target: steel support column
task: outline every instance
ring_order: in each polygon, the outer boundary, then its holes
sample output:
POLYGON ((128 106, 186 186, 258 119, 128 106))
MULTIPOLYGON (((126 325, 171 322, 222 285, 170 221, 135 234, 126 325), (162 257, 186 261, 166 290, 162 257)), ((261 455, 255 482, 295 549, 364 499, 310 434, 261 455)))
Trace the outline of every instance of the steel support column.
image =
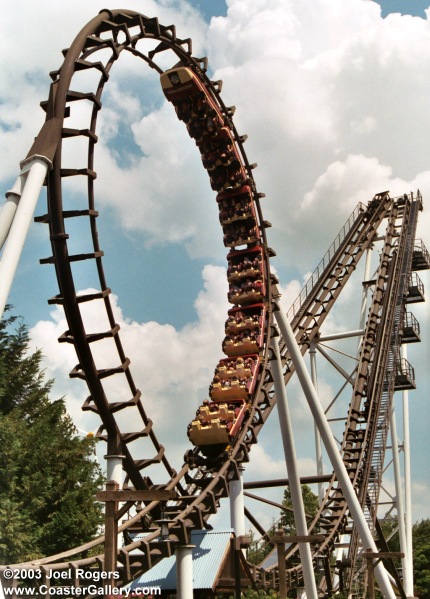
MULTIPOLYGON (((317 475, 322 477, 323 473, 323 465, 322 450, 321 437, 318 430, 316 424, 314 424, 315 446, 316 455, 317 475)), ((316 344, 312 342, 310 346, 309 352, 310 356, 310 362, 311 376, 313 384, 317 391, 317 377, 316 354, 316 344)), ((324 498, 324 486, 320 481, 318 484, 318 496, 320 504, 324 498)))
MULTIPOLYGON (((122 505, 118 502, 106 502, 105 525, 105 569, 108 573, 116 571, 116 566, 117 552, 122 540, 122 534, 118 534, 118 522, 116 519, 116 512, 122 505)), ((107 467, 107 476, 106 489, 117 490, 122 489, 123 481, 123 462, 124 456, 117 454, 107 454, 105 456, 107 467)), ((113 578, 112 583, 114 587, 115 580, 113 578)))
MULTIPOLYGON (((329 458, 345 497, 348 507, 364 548, 377 553, 377 548, 371 532, 362 510, 356 494, 338 450, 337 446, 318 397, 314 388, 290 324, 282 310, 280 308, 274 312, 285 343, 293 363, 313 416, 318 428, 329 458)), ((395 594, 391 585, 386 571, 382 563, 378 562, 375 566, 375 573, 381 592, 386 599, 395 599, 395 594)))
MULTIPOLYGON (((404 458, 404 476, 405 498, 405 531, 406 539, 404 582, 404 589, 407 596, 413 598, 414 594, 413 559, 412 526, 412 510, 411 487, 410 440, 409 398, 408 390, 402 391, 403 411, 403 436, 404 458)), ((407 360, 407 346, 403 344, 401 350, 402 358, 407 360)))
POLYGON ((182 545, 177 547, 175 551, 176 559, 176 583, 177 599, 193 599, 193 568, 192 551, 195 545, 190 544, 186 545, 182 545))
MULTIPOLYGON (((8 228, 7 240, 5 242, 0 264, 0 318, 2 318, 16 270, 34 213, 36 206, 48 169, 51 164, 49 160, 42 156, 33 156, 22 164, 21 175, 24 179, 21 196, 15 212, 13 206, 16 202, 16 198, 4 207, 5 213, 2 217, 5 228, 8 228)), ((16 190, 11 193, 18 196, 16 190)))
POLYGON ((243 485, 243 473, 244 469, 240 466, 238 469, 240 474, 239 479, 230 481, 229 485, 230 507, 230 516, 231 526, 233 529, 236 536, 237 537, 245 535, 245 511, 243 485))
POLYGON ((12 189, 5 193, 6 200, 0 212, 0 249, 2 248, 6 240, 15 215, 22 191, 22 185, 24 176, 19 175, 12 189))
MULTIPOLYGON (((280 352, 278 342, 279 337, 273 336, 271 344, 274 355, 271 363, 271 367, 277 398, 277 408, 283 445, 288 477, 297 535, 302 536, 308 536, 308 532, 296 456, 292 427, 289 410, 285 385, 282 372, 280 352)), ((318 595, 314 575, 312 557, 309 542, 298 543, 303 572, 304 583, 309 599, 317 599, 318 595)))
POLYGON ((393 464, 395 482, 396 502, 396 506, 398 521, 400 549, 405 555, 402 561, 403 579, 405 580, 406 576, 407 562, 407 546, 405 524, 403 494, 400 468, 399 449, 399 444, 397 432, 397 426, 394 405, 394 401, 390 413, 390 424, 393 464))

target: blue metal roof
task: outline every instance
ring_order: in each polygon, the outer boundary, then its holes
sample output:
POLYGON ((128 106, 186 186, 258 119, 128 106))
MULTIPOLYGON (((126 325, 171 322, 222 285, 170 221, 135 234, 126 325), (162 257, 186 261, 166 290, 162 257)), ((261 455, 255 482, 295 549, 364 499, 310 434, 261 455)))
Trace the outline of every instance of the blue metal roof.
POLYGON ((265 557, 263 561, 260 565, 263 568, 268 568, 277 564, 278 563, 277 550, 275 546, 274 550, 273 548, 270 553, 265 557))
MULTIPOLYGON (((277 564, 278 562, 278 558, 277 549, 275 546, 259 565, 260 566, 265 569, 273 566, 277 564)), ((286 550, 292 545, 291 542, 290 544, 286 544, 286 550)))
MULTIPOLYGON (((226 531, 192 531, 191 536, 191 544, 195 545, 192 551, 193 555, 193 589, 213 589, 215 585, 228 550, 233 531, 231 529, 226 531)), ((162 590, 176 590, 176 559, 174 555, 162 560, 152 568, 127 586, 133 589, 152 586, 158 586, 162 590)))

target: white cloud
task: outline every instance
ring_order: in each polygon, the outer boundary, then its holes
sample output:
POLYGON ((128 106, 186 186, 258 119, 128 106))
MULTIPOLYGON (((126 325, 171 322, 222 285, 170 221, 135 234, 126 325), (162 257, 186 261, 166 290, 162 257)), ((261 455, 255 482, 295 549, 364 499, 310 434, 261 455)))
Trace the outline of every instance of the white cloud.
MULTIPOLYGON (((208 54, 215 80, 222 77, 224 102, 238 106, 235 119, 239 132, 250 135, 246 147, 250 161, 260 163, 255 173, 259 190, 266 193, 262 212, 274 224, 268 238, 278 255, 276 263, 285 307, 297 296, 304 273, 317 263, 358 201, 367 202, 377 192, 387 189, 394 195, 421 189, 426 206, 430 192, 428 100, 429 96, 430 28, 429 20, 394 15, 382 20, 377 3, 358 0, 314 0, 311 11, 304 11, 300 0, 228 0, 228 16, 213 18, 209 26, 186 1, 129 0, 128 7, 158 18, 164 24, 176 23, 179 37, 193 37, 193 55, 208 54)), ((106 88, 106 103, 100 115, 100 141, 96 149, 97 197, 101 208, 109 207, 126 232, 141 233, 148 245, 184 243, 191 257, 204 256, 213 261, 223 253, 214 197, 193 141, 187 138, 184 124, 177 121, 172 106, 163 101, 156 76, 132 59, 117 65, 106 88), (127 137, 129 145, 119 144, 120 136, 127 137)), ((125 347, 158 435, 171 438, 179 460, 186 445, 185 428, 207 388, 220 351, 226 307, 225 273, 216 266, 204 268, 204 286, 195 303, 198 320, 181 329, 159 323, 130 321, 115 304, 125 347)), ((61 66, 61 49, 68 46, 81 27, 105 6, 98 1, 77 0, 71 8, 47 1, 18 0, 4 8, 0 25, 4 51, 0 74, 0 98, 2 105, 0 149, 3 157, 0 176, 3 183, 15 178, 19 161, 24 157, 44 118, 37 104, 48 95, 48 72, 61 66), (16 31, 16 13, 21 15, 18 35, 16 31)), ((83 430, 96 426, 96 417, 82 418, 78 408, 87 394, 82 385, 64 378, 76 361, 69 346, 56 343, 56 338, 68 327, 60 310, 55 308, 49 320, 40 321, 31 331, 35 345, 44 348, 48 376, 55 376, 58 394, 67 394, 70 408, 83 430)), ((283 462, 267 445, 254 447, 250 471, 263 462, 275 476, 283 462)), ((326 329, 337 330, 362 288, 359 282, 339 299, 339 316, 330 317, 326 329)), ((420 220, 419 234, 428 240, 430 218, 425 210, 420 220)), ((424 339, 429 337, 428 310, 418 308, 424 339)), ((300 393, 294 414, 303 426, 305 406, 300 393)), ((424 364, 429 351, 411 351, 412 359, 424 364)), ((99 323, 99 312, 87 306, 88 322, 99 323)), ((428 375, 424 372, 420 389, 429 388, 428 375)), ((81 158, 75 148, 68 151, 70 160, 81 158)), ((325 397, 330 394, 329 384, 323 381, 325 397)), ((417 417, 417 436, 424 433, 417 417)), ((102 358, 108 360, 109 350, 102 348, 102 358)), ((422 390, 417 402, 425 409, 422 390)), ((76 122, 84 116, 77 109, 76 122)))
MULTIPOLYGON (((277 458, 273 458, 273 447, 264 447, 259 443, 252 448, 252 455, 250 463, 245 465, 246 475, 246 479, 254 481, 262 480, 287 478, 287 472, 285 460, 284 456, 277 458)), ((300 476, 308 476, 315 473, 315 461, 309 458, 298 459, 297 465, 300 476)), ((283 448, 280 440, 278 440, 279 448, 283 448)))
MULTIPOLYGON (((260 162, 256 174, 258 185, 268 196, 263 205, 266 215, 275 224, 271 238, 286 267, 295 263, 298 231, 310 240, 323 211, 325 222, 340 226, 357 200, 368 201, 381 187, 400 194, 426 171, 426 142, 428 83, 423 75, 430 60, 428 22, 394 15, 382 20, 377 3, 355 0, 314 3, 312 11, 303 11, 297 1, 261 1, 252 5, 231 0, 226 17, 216 17, 206 26, 189 4, 147 1, 135 7, 148 15, 157 14, 163 23, 169 19, 198 41, 194 52, 202 50, 203 33, 207 32, 208 54, 215 78, 224 78, 223 98, 238 107, 236 119, 241 133, 249 133, 248 149, 250 160, 260 162), (314 212, 317 199, 321 210, 314 212), (413 101, 413 110, 404 110, 413 101)), ((106 105, 100 116, 100 141, 96 150, 96 167, 99 173, 95 191, 101 204, 113 206, 124 228, 145 233, 149 243, 173 243, 185 241, 191 255, 219 256, 219 234, 214 197, 201 164, 199 153, 192 140, 187 139, 184 124, 177 121, 171 105, 163 104, 157 75, 131 58, 112 70, 112 79, 106 87, 106 105), (124 148, 130 162, 125 168, 114 142, 118 135, 128 131, 129 139, 139 146, 143 156, 134 155, 124 148)), ((34 117, 24 99, 37 105, 43 85, 32 73, 43 72, 55 52, 69 43, 86 19, 96 13, 97 2, 69 15, 66 25, 62 9, 50 13, 46 26, 56 31, 52 37, 44 30, 49 45, 38 43, 41 33, 37 28, 31 33, 39 51, 20 54, 12 37, 6 47, 15 49, 14 74, 9 73, 6 60, 2 71, 7 100, 5 114, 10 126, 19 123, 18 133, 5 133, 4 142, 32 136, 31 122, 34 117), (26 92, 17 96, 16 88, 26 92), (12 87, 10 76, 17 78, 12 87)), ((301 251, 302 269, 306 260, 315 260, 321 250, 308 242, 301 251)), ((30 33, 31 24, 38 19, 31 4, 25 12, 24 32, 30 33)), ((4 167, 12 177, 14 155, 7 151, 4 167)), ((38 14, 49 8, 42 3, 38 14)))
POLYGON ((203 219, 201 194, 197 190, 203 186, 203 196, 205 181, 199 157, 192 143, 184 143, 185 135, 170 105, 165 105, 158 111, 143 117, 141 121, 132 125, 133 135, 143 154, 141 160, 135 160, 130 168, 120 167, 111 152, 106 146, 101 147, 102 156, 98 159, 100 177, 99 190, 103 204, 112 206, 126 229, 148 233, 150 243, 163 243, 185 241, 196 236, 199 221, 192 219, 193 214, 203 219), (193 171, 197 171, 197 176, 193 176, 193 171))
POLYGON ((396 17, 381 20, 379 7, 375 3, 350 0, 346 2, 316 2, 312 11, 302 11, 296 2, 261 2, 242 19, 242 2, 230 2, 228 15, 213 22, 209 32, 210 54, 230 101, 238 105, 237 119, 243 131, 249 134, 249 155, 261 166, 256 172, 257 181, 268 197, 264 205, 274 228, 271 238, 276 240, 275 248, 285 262, 294 263, 298 238, 306 231, 307 241, 301 244, 300 258, 309 256, 316 227, 321 225, 320 217, 324 211, 324 221, 342 224, 358 200, 367 202, 378 191, 389 188, 394 195, 413 188, 413 181, 423 169, 427 169, 423 144, 427 143, 426 101, 429 83, 422 76, 430 56, 428 48, 429 26, 425 20, 396 17), (272 14, 272 28, 261 27, 259 44, 253 44, 252 33, 262 19, 264 24, 267 14, 272 14), (321 209, 297 212, 297 207, 316 197, 317 189, 321 209), (285 43, 301 49, 285 55, 285 43), (404 109, 412 102, 413 110, 404 109))
MULTIPOLYGON (((59 68, 63 59, 61 54, 62 48, 68 48, 84 25, 106 7, 100 0, 87 1, 78 0, 71 6, 67 6, 63 3, 52 4, 49 0, 42 0, 37 5, 27 0, 18 0, 13 7, 6 7, 0 25, 0 32, 2 37, 3 59, 0 74, 0 83, 2 107, 1 124, 7 128, 2 133, 0 144, 4 158, 2 164, 1 179, 15 178, 20 161, 25 157, 34 137, 43 123, 44 113, 38 106, 40 101, 47 99, 50 81, 49 72, 59 68), (20 36, 16 35, 18 17, 20 36), (13 152, 8 151, 13 146, 13 152)), ((141 13, 150 17, 157 16, 161 24, 168 25, 175 23, 179 37, 192 37, 194 53, 203 53, 206 24, 195 8, 185 0, 164 0, 160 2, 153 0, 129 0, 127 8, 141 13)), ((148 68, 136 60, 132 61, 123 59, 121 68, 132 78, 133 69, 144 71, 148 68)), ((127 87, 123 87, 121 91, 127 95, 127 87)))
MULTIPOLYGON (((132 358, 131 370, 136 384, 143 392, 143 402, 149 418, 153 419, 160 442, 166 442, 171 437, 180 449, 179 461, 189 444, 186 434, 186 426, 193 418, 197 407, 208 395, 208 389, 217 362, 222 356, 221 344, 224 334, 223 329, 228 306, 225 269, 209 265, 203 269, 204 288, 195 300, 198 320, 177 331, 172 325, 162 325, 155 322, 140 323, 125 319, 117 303, 117 297, 111 296, 116 320, 121 328, 121 341, 126 355, 132 358)), ((57 339, 68 329, 62 309, 58 307, 51 311, 51 320, 38 322, 30 331, 32 347, 43 348, 44 362, 47 378, 55 378, 53 393, 57 396, 67 395, 68 408, 80 427, 86 430, 98 427, 98 421, 93 415, 89 421, 80 412, 80 408, 87 395, 84 385, 69 380, 64 376, 78 363, 72 346, 64 343, 59 345, 57 339)), ((108 324, 98 301, 82 304, 83 321, 87 332, 100 332, 108 329, 108 324)), ((91 347, 98 370, 118 365, 118 357, 112 340, 95 342, 91 347)), ((103 385, 110 401, 115 397, 115 401, 130 399, 125 377, 114 376, 104 380, 103 385)), ((137 425, 135 413, 127 414, 125 423, 129 432, 137 425)))

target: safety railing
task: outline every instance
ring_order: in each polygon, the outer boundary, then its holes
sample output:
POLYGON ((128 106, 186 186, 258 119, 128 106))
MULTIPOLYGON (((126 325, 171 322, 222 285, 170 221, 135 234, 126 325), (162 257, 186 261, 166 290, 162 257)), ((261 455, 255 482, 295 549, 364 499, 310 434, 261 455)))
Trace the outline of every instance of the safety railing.
POLYGON ((298 296, 289 309, 287 313, 287 317, 291 323, 299 311, 324 272, 348 234, 360 214, 365 209, 364 205, 360 202, 351 214, 326 253, 302 289, 298 296))
POLYGON ((406 303, 412 303, 425 301, 424 292, 424 285, 422 281, 416 272, 412 272, 410 278, 409 277, 408 290, 405 299, 406 303))
POLYGON ((406 359, 402 359, 398 364, 397 369, 395 380, 395 391, 410 389, 415 389, 415 373, 414 369, 411 365, 406 359))
POLYGON ((416 239, 414 243, 413 255, 412 260, 412 270, 422 270, 430 268, 430 256, 429 252, 421 239, 416 239))

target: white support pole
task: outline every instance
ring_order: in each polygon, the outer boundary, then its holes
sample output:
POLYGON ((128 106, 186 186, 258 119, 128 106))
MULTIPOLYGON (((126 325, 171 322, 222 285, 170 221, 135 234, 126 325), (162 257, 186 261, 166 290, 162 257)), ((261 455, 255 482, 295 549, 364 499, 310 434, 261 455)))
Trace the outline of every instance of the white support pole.
POLYGON ((23 177, 20 175, 17 179, 12 189, 5 193, 6 200, 0 212, 0 249, 2 248, 9 233, 10 228, 13 221, 22 192, 23 177))
MULTIPOLYGON (((290 416, 285 384, 282 371, 280 354, 278 342, 279 337, 273 336, 271 346, 274 353, 274 359, 271 360, 271 368, 277 399, 277 407, 288 477, 297 535, 302 536, 308 536, 308 531, 297 463, 293 434, 292 425, 290 416)), ((317 599, 318 596, 314 574, 310 544, 306 543, 298 543, 303 573, 304 583, 308 599, 317 599)))
POLYGON ((16 270, 34 213, 39 195, 45 179, 50 163, 45 157, 39 156, 33 156, 23 166, 22 173, 25 177, 21 197, 12 222, 3 251, 0 264, 0 318, 2 317, 16 270))
POLYGON ((360 336, 361 337, 365 333, 364 329, 360 329, 358 330, 341 332, 333 334, 327 335, 322 336, 318 338, 318 343, 348 338, 360 336))
MULTIPOLYGON (((409 397, 408 390, 404 390, 402 394, 403 404, 403 435, 404 457, 404 476, 405 498, 405 523, 406 545, 407 549, 406 558, 406 566, 404 574, 404 589, 407 597, 414 597, 413 559, 412 526, 412 508, 411 489, 410 438, 409 407, 409 397)), ((407 359, 407 348, 404 343, 401 348, 402 358, 407 359)))
MULTIPOLYGON (((321 437, 319 433, 318 429, 314 423, 315 446, 316 454, 317 475, 322 477, 323 473, 323 467, 322 448, 321 437)), ((313 384, 317 391, 317 377, 316 354, 316 347, 314 341, 310 345, 309 354, 310 352, 310 360, 311 376, 313 384)), ((318 485, 318 495, 320 504, 324 498, 324 487, 323 483, 319 482, 318 485)))
POLYGON ((120 488, 122 488, 123 480, 123 474, 122 463, 125 456, 123 455, 118 455, 108 454, 104 456, 106 460, 107 472, 107 481, 113 481, 119 484, 120 488))
MULTIPOLYGON (((372 248, 368 248, 366 251, 366 256, 363 277, 363 287, 360 307, 359 330, 353 331, 346 335, 348 337, 359 336, 360 338, 358 344, 358 356, 361 345, 363 336, 365 332, 366 316, 368 307, 369 289, 368 282, 370 275, 372 252, 372 248)), ((346 543, 347 536, 343 534, 340 539, 340 543, 341 547, 337 550, 336 556, 337 560, 342 560, 343 550, 342 546, 345 541, 346 543)), ((330 337, 336 337, 336 335, 331 336, 325 336, 319 341, 330 339, 330 337)), ((335 584, 338 584, 338 576, 336 575, 335 580, 335 584)))
POLYGON ((192 551, 195 545, 188 544, 188 545, 177 546, 175 551, 176 557, 176 583, 177 599, 193 599, 193 568, 192 551))
MULTIPOLYGON (((123 459, 126 457, 123 455, 112 454, 108 454, 103 457, 106 459, 107 482, 114 481, 119 485, 119 489, 122 489, 123 483, 123 459)), ((117 547, 121 547, 123 543, 123 534, 119 533, 117 537, 117 547)), ((118 509, 122 508, 123 503, 119 502, 118 505, 118 509)))
MULTIPOLYGON (((345 336, 349 337, 358 336, 360 337, 358 344, 358 355, 365 330, 364 329, 366 322, 366 317, 368 306, 369 286, 365 283, 369 280, 372 254, 372 248, 367 248, 363 278, 363 285, 360 309, 359 325, 360 329, 356 331, 352 331, 345 336)), ((341 546, 337 551, 336 556, 337 560, 342 560, 343 550, 341 546)), ((320 337, 320 341, 330 340, 330 338, 340 338, 335 335, 320 337)), ((346 535, 342 535, 340 539, 340 546, 346 541, 346 535)), ((338 584, 338 577, 336 574, 335 580, 335 584, 338 584)))
MULTIPOLYGON (((337 478, 344 494, 347 504, 358 533, 363 545, 364 550, 368 549, 376 553, 377 548, 359 502, 356 494, 338 450, 336 443, 311 380, 290 324, 280 307, 275 313, 283 337, 311 411, 320 433, 323 442, 337 478)), ((381 592, 385 599, 395 599, 395 595, 387 574, 382 562, 376 562, 374 570, 381 592)))
MULTIPOLYGON (((236 538, 240 537, 245 535, 245 526, 246 528, 245 517, 244 492, 243 485, 243 473, 244 469, 241 465, 238 467, 239 473, 239 479, 230 481, 229 484, 230 511, 230 522, 236 538)), ((236 588, 235 597, 241 597, 241 573, 238 549, 235 553, 234 558, 234 563, 236 588)), ((246 548, 241 549, 243 555, 246 557, 246 548)))
POLYGON ((243 467, 239 465, 239 479, 230 481, 229 485, 230 503, 230 517, 231 525, 237 537, 245 535, 245 512, 243 488, 243 467))
POLYGON ((406 555, 402 559, 403 581, 406 578, 405 573, 407 568, 408 552, 406 537, 403 495, 400 466, 399 451, 399 444, 397 432, 397 426, 394 406, 394 402, 393 402, 390 413, 390 424, 393 464, 395 482, 396 502, 396 506, 398 519, 398 523, 400 546, 400 550, 406 555))

